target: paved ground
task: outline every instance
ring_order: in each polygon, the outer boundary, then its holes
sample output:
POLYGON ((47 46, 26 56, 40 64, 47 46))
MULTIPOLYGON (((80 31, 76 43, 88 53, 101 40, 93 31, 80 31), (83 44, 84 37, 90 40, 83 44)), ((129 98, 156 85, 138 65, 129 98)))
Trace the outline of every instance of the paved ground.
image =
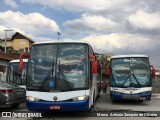
POLYGON ((160 94, 152 94, 152 98, 158 100, 160 100, 160 94))
POLYGON ((153 95, 153 97, 151 101, 145 101, 142 103, 138 101, 121 101, 115 102, 113 103, 110 99, 109 94, 101 94, 101 97, 96 101, 95 108, 96 111, 115 111, 113 110, 119 111, 117 110, 122 111, 122 110, 127 111, 160 111, 160 95, 156 94, 157 95, 153 95))
MULTIPOLYGON (((98 98, 93 109, 92 109, 91 114, 95 112, 92 112, 92 111, 96 111, 96 114, 101 111, 109 111, 114 113, 114 112, 118 113, 125 112, 136 111, 136 113, 140 113, 144 111, 160 111, 160 95, 158 94, 153 95, 153 97, 151 101, 146 101, 142 103, 135 101, 124 101, 112 103, 112 102, 109 97, 109 94, 106 94, 102 93, 100 97, 101 98, 98 98)), ((112 120, 118 120, 116 119, 123 120, 150 120, 151 119, 155 120, 159 120, 160 118, 156 117, 121 117, 81 117, 83 118, 77 117, 57 117, 56 118, 50 117, 46 117, 44 118, 0 118, 0 120, 19 120, 23 119, 28 120, 41 120, 45 119, 52 120, 61 120, 65 119, 70 120, 70 119, 87 120, 105 120, 103 119, 112 120)), ((3 111, 10 111, 15 112, 28 111, 25 105, 26 104, 22 104, 17 108, 6 108, 0 109, 1 113, 3 111)), ((64 116, 63 112, 61 115, 62 116, 64 116)), ((70 114, 75 114, 73 113, 67 113, 70 114)), ((79 114, 83 115, 83 113, 81 113, 79 114)))

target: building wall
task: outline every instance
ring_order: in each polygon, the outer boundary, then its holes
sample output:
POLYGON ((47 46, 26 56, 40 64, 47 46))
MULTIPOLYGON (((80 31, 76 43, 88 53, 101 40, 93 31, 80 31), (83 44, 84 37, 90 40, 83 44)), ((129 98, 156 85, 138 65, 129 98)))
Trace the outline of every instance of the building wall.
POLYGON ((13 46, 12 46, 14 49, 15 50, 25 49, 27 47, 28 49, 29 45, 29 41, 25 39, 14 39, 13 42, 13 46))
MULTIPOLYGON (((7 46, 7 47, 11 47, 13 44, 13 42, 12 41, 8 41, 6 42, 7 46)), ((5 47, 5 41, 2 42, 2 47, 5 47)))
MULTIPOLYGON (((26 53, 25 48, 30 48, 30 47, 32 44, 29 40, 25 39, 15 39, 12 41, 7 41, 7 47, 13 47, 14 50, 17 50, 24 49, 24 53, 25 51, 26 53)), ((5 43, 3 40, 2 46, 5 47, 5 43)))

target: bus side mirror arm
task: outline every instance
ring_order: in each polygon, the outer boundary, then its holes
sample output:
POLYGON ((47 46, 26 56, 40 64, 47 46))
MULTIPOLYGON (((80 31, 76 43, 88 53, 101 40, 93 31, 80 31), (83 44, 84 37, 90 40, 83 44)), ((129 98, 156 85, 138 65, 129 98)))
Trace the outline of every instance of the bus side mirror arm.
POLYGON ((90 54, 89 57, 91 59, 94 61, 96 60, 94 55, 92 54, 90 54))

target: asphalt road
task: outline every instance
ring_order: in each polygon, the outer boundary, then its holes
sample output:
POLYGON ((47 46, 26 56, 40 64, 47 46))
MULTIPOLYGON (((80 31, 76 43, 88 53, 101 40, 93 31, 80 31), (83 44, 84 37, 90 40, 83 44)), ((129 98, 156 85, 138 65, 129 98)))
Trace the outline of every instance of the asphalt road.
POLYGON ((97 100, 95 104, 95 110, 98 111, 115 111, 113 110, 120 111, 160 111, 160 99, 157 97, 153 97, 151 101, 145 101, 141 103, 142 102, 136 101, 124 101, 112 102, 110 99, 109 94, 101 94, 100 98, 98 99, 97 100))
MULTIPOLYGON (((123 101, 115 102, 113 103, 110 99, 109 94, 107 94, 101 93, 101 96, 97 99, 95 104, 91 111, 90 110, 91 115, 92 113, 96 113, 101 111, 114 112, 125 112, 136 111, 136 113, 142 112, 143 114, 143 111, 160 111, 160 99, 157 97, 153 97, 151 101, 144 101, 143 103, 136 101, 123 101), (97 112, 94 112, 95 111, 97 112)), ((111 120, 117 120, 117 117, 86 117, 86 116, 81 118, 79 117, 57 117, 55 118, 51 117, 52 115, 51 116, 43 118, 0 118, 0 120, 19 120, 23 119, 28 120, 41 120, 46 119, 53 120, 57 119, 55 120, 72 119, 77 119, 82 120, 80 119, 87 120, 100 120, 98 119, 102 120, 106 119, 111 120)), ((25 104, 21 104, 18 108, 2 108, 1 107, 0 112, 8 112, 6 111, 15 112, 28 111, 25 104)), ((160 118, 156 117, 137 117, 139 118, 133 117, 118 117, 119 120, 132 120, 136 119, 144 120, 142 119, 148 120, 152 119, 157 120, 160 118)), ((60 112, 60 116, 63 116, 67 114, 65 113, 61 113, 60 112)), ((71 115, 75 113, 70 112, 72 113, 67 113, 71 115)), ((83 114, 87 114, 85 113, 80 113, 83 117, 83 114)))
MULTIPOLYGON (((96 101, 94 107, 92 110, 93 111, 112 111, 116 110, 117 111, 160 111, 160 98, 156 97, 152 97, 152 100, 150 101, 145 101, 141 103, 142 102, 136 101, 121 101, 113 102, 111 101, 108 93, 107 94, 103 93, 102 92, 100 96, 96 101)), ((21 104, 18 108, 0 108, 0 111, 28 111, 26 107, 25 103, 21 104)))

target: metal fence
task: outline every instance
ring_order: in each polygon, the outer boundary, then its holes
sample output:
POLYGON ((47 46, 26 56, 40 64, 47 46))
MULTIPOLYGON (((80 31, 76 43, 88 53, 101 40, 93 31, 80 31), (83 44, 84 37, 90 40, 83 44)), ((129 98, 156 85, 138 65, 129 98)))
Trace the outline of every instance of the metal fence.
POLYGON ((160 93, 160 79, 153 79, 152 84, 152 92, 155 93, 160 93))

